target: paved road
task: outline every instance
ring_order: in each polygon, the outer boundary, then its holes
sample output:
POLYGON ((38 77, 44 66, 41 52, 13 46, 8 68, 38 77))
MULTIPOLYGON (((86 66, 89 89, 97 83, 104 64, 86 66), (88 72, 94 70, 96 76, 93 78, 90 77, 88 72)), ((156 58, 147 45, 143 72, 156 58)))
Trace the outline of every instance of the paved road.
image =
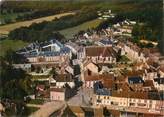
POLYGON ((48 102, 41 106, 41 107, 38 111, 34 112, 31 116, 30 114, 30 117, 48 117, 53 113, 56 111, 59 111, 57 110, 61 109, 65 107, 65 102, 61 101, 51 101, 53 102, 48 102))
POLYGON ((76 95, 72 97, 72 98, 67 101, 67 104, 73 106, 80 106, 78 105, 83 106, 92 106, 88 103, 90 103, 90 98, 92 97, 93 99, 93 89, 88 89, 90 88, 86 89, 88 88, 80 88, 76 95))

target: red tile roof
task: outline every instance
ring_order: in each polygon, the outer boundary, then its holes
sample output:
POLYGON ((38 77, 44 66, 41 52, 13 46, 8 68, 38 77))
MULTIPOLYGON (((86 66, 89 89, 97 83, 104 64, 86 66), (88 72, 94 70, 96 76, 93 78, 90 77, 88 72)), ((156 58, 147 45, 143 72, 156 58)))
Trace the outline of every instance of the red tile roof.
POLYGON ((87 81, 102 81, 102 83, 105 89, 106 88, 112 88, 114 81, 114 75, 112 74, 100 74, 102 75, 98 75, 88 76, 84 78, 86 82, 87 81))
POLYGON ((122 83, 120 84, 119 82, 118 87, 118 89, 122 89, 122 92, 121 90, 119 91, 114 91, 112 92, 112 96, 119 97, 133 98, 148 99, 148 92, 134 91, 132 91, 132 90, 127 83, 122 83))
POLYGON ((153 80, 145 80, 144 85, 146 87, 154 87, 153 80))
POLYGON ((89 46, 91 47, 87 47, 85 48, 86 56, 97 56, 108 57, 113 56, 111 57, 116 57, 116 53, 114 49, 111 47, 97 46, 89 46))

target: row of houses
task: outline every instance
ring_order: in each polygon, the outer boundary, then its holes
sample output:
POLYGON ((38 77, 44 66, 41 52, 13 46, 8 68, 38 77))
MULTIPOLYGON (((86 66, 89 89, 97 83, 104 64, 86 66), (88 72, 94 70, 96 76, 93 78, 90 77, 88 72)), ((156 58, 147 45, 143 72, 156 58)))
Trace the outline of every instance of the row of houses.
POLYGON ((98 106, 102 105, 109 106, 128 108, 133 109, 131 108, 138 110, 135 108, 149 109, 149 112, 154 111, 158 113, 161 113, 161 109, 163 109, 164 107, 163 108, 164 103, 163 101, 153 100, 146 99, 130 98, 117 97, 106 95, 108 96, 104 95, 97 95, 96 98, 97 102, 96 100, 96 105, 98 106))

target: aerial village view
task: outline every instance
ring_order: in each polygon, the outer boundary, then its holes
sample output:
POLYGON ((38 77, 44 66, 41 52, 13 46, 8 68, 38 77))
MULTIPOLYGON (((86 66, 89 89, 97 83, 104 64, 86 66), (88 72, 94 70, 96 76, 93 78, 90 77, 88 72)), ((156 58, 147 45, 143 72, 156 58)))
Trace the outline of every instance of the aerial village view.
POLYGON ((1 0, 0 5, 0 96, 0 117, 164 117, 164 49, 163 26, 163 0, 41 0, 37 1, 29 0, 24 1, 18 0, 1 0))

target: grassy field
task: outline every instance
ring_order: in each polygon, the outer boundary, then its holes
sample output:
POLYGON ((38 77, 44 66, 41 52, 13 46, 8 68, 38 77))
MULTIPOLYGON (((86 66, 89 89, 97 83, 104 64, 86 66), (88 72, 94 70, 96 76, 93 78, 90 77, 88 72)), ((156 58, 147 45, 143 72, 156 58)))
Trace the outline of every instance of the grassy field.
POLYGON ((82 30, 87 30, 89 28, 93 28, 99 25, 103 20, 98 19, 94 19, 96 20, 89 21, 77 26, 70 28, 65 29, 60 31, 59 32, 65 36, 65 37, 69 39, 73 37, 73 35, 77 33, 82 30))
POLYGON ((0 34, 8 34, 10 31, 23 26, 29 26, 33 23, 40 23, 44 21, 51 21, 56 18, 60 18, 60 17, 68 15, 75 14, 74 12, 70 12, 66 13, 63 13, 51 16, 44 17, 40 18, 27 21, 17 22, 18 23, 9 24, 1 26, 0 27, 0 34))
POLYGON ((0 52, 1 50, 0 56, 4 56, 4 55, 7 51, 7 50, 11 49, 12 50, 16 50, 21 48, 27 45, 29 43, 24 42, 20 40, 11 40, 8 39, 0 41, 0 52))

